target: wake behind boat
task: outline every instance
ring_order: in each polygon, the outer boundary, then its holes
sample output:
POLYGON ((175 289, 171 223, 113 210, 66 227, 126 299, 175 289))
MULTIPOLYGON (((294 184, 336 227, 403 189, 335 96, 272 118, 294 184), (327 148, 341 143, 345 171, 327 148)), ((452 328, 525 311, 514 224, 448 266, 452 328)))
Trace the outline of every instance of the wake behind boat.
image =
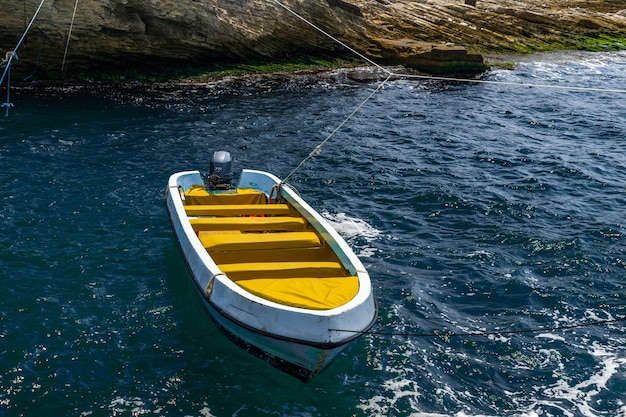
POLYGON ((342 349, 369 329, 376 319, 377 313, 369 276, 362 264, 347 244, 325 219, 306 203, 295 191, 272 174, 260 171, 243 169, 236 187, 231 188, 232 168, 229 152, 215 152, 211 164, 211 174, 207 185, 199 171, 190 171, 173 174, 169 179, 166 195, 166 206, 175 236, 198 291, 211 316, 229 338, 246 350, 264 359, 279 369, 307 381, 325 368, 342 349))

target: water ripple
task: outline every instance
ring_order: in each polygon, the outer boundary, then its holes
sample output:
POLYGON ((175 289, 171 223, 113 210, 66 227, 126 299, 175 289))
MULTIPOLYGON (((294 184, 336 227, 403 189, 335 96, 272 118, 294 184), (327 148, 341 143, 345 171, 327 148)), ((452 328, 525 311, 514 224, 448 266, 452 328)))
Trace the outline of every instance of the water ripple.
MULTIPOLYGON (((389 84, 290 179, 301 194, 333 224, 361 256, 371 275, 381 314, 373 332, 349 347, 328 369, 308 385, 301 385, 233 346, 214 328, 197 296, 171 234, 162 201, 164 184, 172 171, 206 169, 213 150, 230 149, 236 166, 268 170, 284 177, 326 137, 375 86, 335 76, 335 80, 249 80, 234 87, 228 84, 104 89, 96 85, 74 89, 15 91, 11 118, 0 119, 0 201, 0 266, 4 287, 0 318, 0 403, 12 415, 111 415, 312 416, 362 415, 373 416, 613 416, 625 414, 626 356, 623 323, 564 331, 493 335, 486 337, 451 337, 447 334, 544 329, 624 316, 626 296, 625 153, 623 139, 626 128, 621 95, 521 87, 399 80, 389 84)), ((621 89, 626 80, 624 53, 592 55, 564 54, 522 62, 516 71, 494 70, 487 79, 621 89)))

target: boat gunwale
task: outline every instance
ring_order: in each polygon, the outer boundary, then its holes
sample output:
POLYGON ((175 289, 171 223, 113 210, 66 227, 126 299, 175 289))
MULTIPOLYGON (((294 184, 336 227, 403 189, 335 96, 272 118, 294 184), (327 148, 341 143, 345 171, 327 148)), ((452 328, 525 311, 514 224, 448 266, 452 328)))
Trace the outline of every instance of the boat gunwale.
MULTIPOLYGON (((350 343, 369 331, 373 327, 376 322, 378 314, 378 306, 374 298, 374 313, 371 321, 362 331, 354 331, 352 336, 336 342, 313 342, 302 339, 298 339, 264 331, 246 324, 230 315, 218 305, 211 301, 210 297, 201 288, 198 281, 194 277, 193 281, 196 289, 201 297, 214 308, 216 312, 229 321, 238 326, 244 329, 268 338, 299 344, 325 350, 332 350, 350 343)), ((183 256, 183 260, 185 263, 189 272, 193 275, 193 270, 188 262, 187 258, 183 256)), ((178 249, 182 251, 181 247, 177 239, 178 249)), ((231 333, 229 329, 225 328, 225 330, 231 333)), ((218 323, 222 328, 224 326, 218 323)), ((171 216, 169 216, 171 222, 171 216)))
MULTIPOLYGON (((269 332, 250 326, 230 315, 220 307, 211 301, 210 297, 204 296, 203 297, 220 315, 236 325, 244 329, 269 338, 298 344, 326 350, 331 350, 348 344, 368 332, 375 323, 377 319, 377 315, 378 309, 377 304, 374 299, 375 312, 370 323, 362 331, 352 331, 353 335, 334 342, 317 342, 301 339, 285 336, 278 334, 269 332)), ((336 331, 346 332, 345 330, 337 329, 336 331)), ((195 287, 200 290, 198 286, 195 287)))

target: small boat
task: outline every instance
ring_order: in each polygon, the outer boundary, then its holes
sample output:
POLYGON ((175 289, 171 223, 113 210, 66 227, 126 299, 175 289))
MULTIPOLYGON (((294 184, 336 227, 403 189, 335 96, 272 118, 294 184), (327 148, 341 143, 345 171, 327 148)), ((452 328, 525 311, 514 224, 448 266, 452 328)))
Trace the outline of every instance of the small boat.
POLYGON ((220 329, 235 343, 247 351, 265 360, 273 366, 306 382, 325 368, 347 344, 367 332, 376 320, 377 310, 368 273, 346 242, 327 221, 301 198, 294 189, 269 172, 243 169, 236 186, 232 186, 232 163, 228 151, 214 152, 207 180, 197 171, 178 172, 170 176, 166 193, 166 206, 176 240, 203 302, 220 329))

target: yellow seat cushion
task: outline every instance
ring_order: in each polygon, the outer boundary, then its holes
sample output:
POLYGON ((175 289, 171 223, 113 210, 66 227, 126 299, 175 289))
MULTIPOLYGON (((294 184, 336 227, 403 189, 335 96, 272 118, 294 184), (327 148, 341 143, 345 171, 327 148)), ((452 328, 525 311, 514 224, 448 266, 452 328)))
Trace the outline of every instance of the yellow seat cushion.
POLYGON ((197 185, 191 187, 185 194, 185 201, 186 205, 210 205, 217 204, 222 205, 245 204, 263 204, 267 203, 267 198, 265 194, 259 191, 250 189, 239 189, 236 191, 217 191, 209 193, 204 186, 197 185))
POLYGON ((355 297, 359 288, 358 278, 354 276, 348 277, 308 278, 251 279, 235 281, 240 287, 253 294, 270 301, 294 307, 317 310, 324 310, 336 308, 345 304, 355 297))
POLYGON ((347 272, 339 262, 319 261, 281 261, 277 262, 254 262, 240 263, 220 264, 219 267, 221 271, 225 273, 234 281, 246 279, 273 278, 306 277, 333 277, 348 276, 347 272))
POLYGON ((313 232, 300 232, 266 233, 214 232, 204 232, 200 231, 198 236, 204 247, 211 251, 216 251, 233 250, 238 251, 261 250, 293 249, 302 248, 319 247, 321 243, 319 236, 313 232))
POLYGON ((291 210, 287 204, 240 204, 228 205, 217 204, 213 205, 186 205, 185 209, 187 216, 231 216, 254 215, 287 215, 291 214, 291 210))
POLYGON ((288 230, 297 231, 305 229, 307 223, 303 218, 299 217, 277 216, 279 217, 209 217, 191 218, 190 223, 195 231, 237 230, 248 231, 288 230))

